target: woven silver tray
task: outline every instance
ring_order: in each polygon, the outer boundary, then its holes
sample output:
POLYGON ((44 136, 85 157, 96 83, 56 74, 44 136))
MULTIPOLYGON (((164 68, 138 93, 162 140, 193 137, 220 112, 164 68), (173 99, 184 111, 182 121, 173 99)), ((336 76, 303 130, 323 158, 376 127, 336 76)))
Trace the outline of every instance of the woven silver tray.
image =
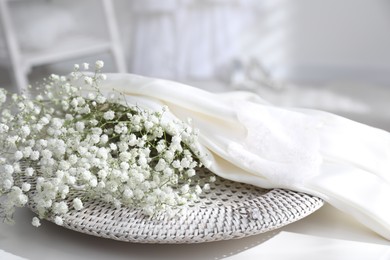
MULTIPOLYGON (((303 218, 320 208, 324 204, 321 199, 302 193, 279 189, 266 190, 253 186, 231 181, 217 177, 217 181, 210 185, 210 190, 203 193, 199 202, 188 205, 182 213, 172 218, 163 213, 158 214, 152 218, 144 215, 139 209, 125 208, 118 209, 99 200, 84 200, 84 209, 80 211, 69 211, 63 218, 63 227, 83 233, 105 238, 129 242, 146 243, 198 243, 241 238, 273 230, 303 218)), ((81 193, 76 192, 69 195, 69 202, 81 193)), ((30 209, 35 212, 35 204, 29 204, 30 209)), ((207 170, 199 174, 210 174, 207 170)))

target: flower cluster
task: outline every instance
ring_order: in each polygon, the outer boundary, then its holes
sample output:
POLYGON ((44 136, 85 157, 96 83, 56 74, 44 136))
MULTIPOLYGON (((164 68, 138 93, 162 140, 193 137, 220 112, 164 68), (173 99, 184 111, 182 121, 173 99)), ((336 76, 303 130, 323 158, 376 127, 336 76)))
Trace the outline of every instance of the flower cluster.
POLYGON ((39 226, 41 218, 50 218, 58 225, 63 225, 63 216, 70 210, 82 211, 86 199, 99 199, 111 204, 118 208, 123 206, 141 208, 145 214, 150 215, 163 211, 173 214, 179 206, 197 199, 202 190, 208 187, 207 183, 196 175, 196 169, 208 164, 206 156, 198 149, 197 132, 190 126, 190 122, 172 121, 164 122, 163 117, 169 108, 165 107, 160 111, 151 111, 127 104, 124 96, 119 93, 116 97, 109 97, 99 89, 99 83, 107 77, 100 72, 105 63, 97 60, 94 73, 87 73, 88 64, 76 65, 69 77, 51 75, 39 89, 41 93, 32 99, 25 95, 9 94, 0 88, 0 109, 2 109, 0 123, 0 195, 4 198, 1 206, 5 212, 7 220, 12 222, 14 207, 24 207, 30 200, 35 204, 38 215, 32 221, 33 226, 39 226), (83 96, 82 88, 93 89, 83 96), (71 197, 75 190, 83 196, 71 197))

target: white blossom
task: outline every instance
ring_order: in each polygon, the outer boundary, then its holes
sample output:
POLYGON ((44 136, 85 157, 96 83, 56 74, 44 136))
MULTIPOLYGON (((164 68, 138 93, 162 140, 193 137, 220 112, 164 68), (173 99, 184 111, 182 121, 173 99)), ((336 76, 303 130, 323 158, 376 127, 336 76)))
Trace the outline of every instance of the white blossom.
POLYGON ((106 112, 105 112, 103 116, 105 120, 111 120, 115 118, 115 112, 111 110, 110 110, 106 112))
POLYGON ((165 160, 163 159, 159 159, 159 160, 156 166, 155 165, 155 170, 158 171, 163 171, 167 166, 167 164, 165 160))
POLYGON ((22 187, 23 192, 28 192, 30 190, 31 186, 29 183, 24 183, 23 182, 22 187))
POLYGON ((107 143, 109 139, 108 135, 104 134, 100 136, 100 143, 103 144, 103 145, 107 143))
POLYGON ((195 188, 195 192, 198 196, 202 191, 202 190, 200 186, 198 185, 196 185, 195 188))
POLYGON ((2 134, 7 133, 9 129, 8 125, 1 123, 0 124, 0 134, 2 134))
POLYGON ((78 211, 82 209, 83 208, 83 204, 81 200, 79 198, 75 198, 73 201, 73 205, 74 209, 78 211))
POLYGON ((60 202, 58 202, 54 203, 53 210, 54 214, 66 214, 68 211, 68 207, 66 203, 67 202, 62 201, 60 202))
POLYGON ((81 121, 77 122, 76 122, 75 126, 77 131, 81 132, 85 129, 85 125, 84 122, 79 122, 81 121))
POLYGON ((55 224, 60 225, 58 226, 62 226, 63 225, 63 221, 62 217, 58 216, 57 215, 54 219, 55 224))
POLYGON ((194 169, 190 169, 186 171, 186 173, 188 177, 192 177, 196 175, 196 171, 194 169))
POLYGON ((102 69, 104 66, 104 62, 100 60, 99 60, 95 62, 95 68, 98 70, 102 69))
POLYGON ((23 153, 20 151, 16 151, 14 155, 15 160, 18 161, 22 159, 23 157, 23 153))
POLYGON ((104 74, 100 74, 99 77, 100 80, 106 80, 107 78, 108 77, 104 74))
POLYGON ((0 107, 2 103, 5 103, 7 98, 6 93, 7 93, 4 89, 0 89, 0 107))
POLYGON ((32 219, 32 225, 35 227, 39 227, 41 224, 39 218, 35 217, 32 219))
POLYGON ((3 182, 3 189, 8 190, 10 190, 12 188, 13 182, 13 181, 9 179, 5 179, 3 182))
POLYGON ((29 177, 33 176, 34 172, 34 169, 30 167, 29 167, 25 169, 25 175, 29 177))
POLYGON ((4 165, 4 170, 5 174, 13 174, 14 172, 14 167, 12 165, 6 164, 8 165, 4 165))
POLYGON ((84 82, 89 85, 92 85, 93 83, 93 79, 90 77, 86 76, 84 79, 84 82))
POLYGON ((183 186, 182 187, 180 191, 184 194, 188 193, 190 189, 188 184, 186 184, 183 186))
POLYGON ((39 151, 32 151, 31 155, 30 156, 31 160, 35 161, 39 159, 40 154, 39 151))
POLYGON ((98 95, 96 99, 96 102, 100 104, 104 103, 105 101, 106 103, 106 97, 102 96, 103 95, 98 95))

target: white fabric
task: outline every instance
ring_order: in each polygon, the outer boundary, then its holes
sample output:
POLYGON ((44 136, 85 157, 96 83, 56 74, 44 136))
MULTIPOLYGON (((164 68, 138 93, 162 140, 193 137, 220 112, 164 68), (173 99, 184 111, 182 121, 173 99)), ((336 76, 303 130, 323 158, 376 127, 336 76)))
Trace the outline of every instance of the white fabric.
POLYGON ((103 89, 110 90, 115 89, 126 94, 130 101, 138 105, 155 109, 167 104, 171 112, 170 118, 175 117, 185 120, 189 117, 193 119, 194 127, 200 129, 200 140, 212 163, 210 169, 217 174, 228 179, 248 183, 266 188, 284 188, 305 192, 321 197, 334 206, 350 214, 379 234, 390 240, 390 165, 390 134, 385 131, 367 126, 329 113, 312 110, 279 108, 266 103, 256 95, 244 92, 236 92, 216 94, 174 82, 156 79, 151 79, 129 74, 111 74, 102 85, 103 89))

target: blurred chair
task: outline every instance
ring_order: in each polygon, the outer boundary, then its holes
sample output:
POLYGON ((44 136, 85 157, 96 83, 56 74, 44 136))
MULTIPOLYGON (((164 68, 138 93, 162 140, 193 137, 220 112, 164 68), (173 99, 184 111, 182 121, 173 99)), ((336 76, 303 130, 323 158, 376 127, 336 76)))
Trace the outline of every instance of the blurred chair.
MULTIPOLYGON (((70 37, 62 40, 49 48, 45 48, 41 50, 27 51, 21 48, 17 33, 12 18, 11 10, 9 5, 13 2, 24 1, 22 0, 0 0, 0 20, 3 27, 7 50, 12 67, 15 83, 19 92, 27 89, 28 83, 28 75, 33 67, 50 64, 76 58, 81 58, 90 55, 107 52, 111 53, 118 72, 126 72, 125 56, 121 47, 117 25, 113 5, 111 0, 100 0, 104 14, 102 15, 108 31, 108 39, 96 39, 85 37, 70 37)), ((80 2, 74 1, 75 5, 80 2)))

